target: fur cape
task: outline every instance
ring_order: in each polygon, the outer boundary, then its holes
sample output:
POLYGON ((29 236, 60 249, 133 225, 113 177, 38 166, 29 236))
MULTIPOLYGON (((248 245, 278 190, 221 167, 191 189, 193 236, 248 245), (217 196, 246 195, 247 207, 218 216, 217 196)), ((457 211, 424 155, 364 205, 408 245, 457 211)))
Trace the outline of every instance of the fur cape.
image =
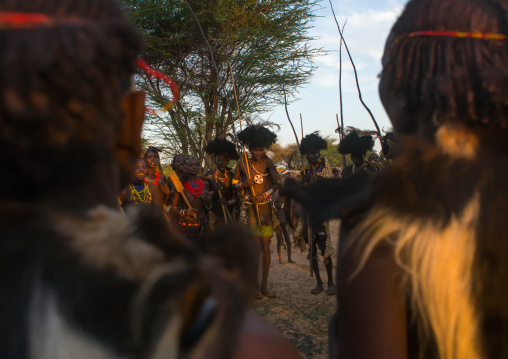
MULTIPOLYGON (((207 250, 213 255, 201 254, 172 232, 158 212, 151 207, 136 206, 128 216, 102 206, 85 213, 79 213, 14 203, 0 205, 0 264, 4 269, 0 276, 1 295, 0 300, 0 351, 3 357, 52 359, 85 358, 113 359, 120 358, 232 358, 244 310, 241 290, 219 274, 222 264, 230 255, 221 255, 220 239, 224 236, 209 242, 207 250)), ((238 240, 228 244, 228 250, 245 254, 257 247, 253 243, 247 252, 238 248, 238 240)), ((250 272, 256 273, 256 259, 250 260, 248 256, 241 259, 252 264, 250 272)), ((255 288, 256 274, 252 274, 247 282, 255 288)), ((238 264, 245 269, 243 263, 230 263, 233 273, 238 264)))
POLYGON ((408 334, 417 339, 417 356, 421 358, 508 358, 508 309, 506 305, 508 274, 508 265, 506 260, 508 224, 504 215, 508 201, 508 153, 505 143, 505 133, 494 134, 478 127, 475 132, 460 126, 444 125, 436 132, 436 144, 416 139, 402 144, 404 151, 376 180, 364 172, 343 180, 329 180, 304 188, 291 183, 282 193, 299 201, 312 215, 314 221, 335 218, 343 218, 339 255, 356 257, 357 271, 361 269, 372 253, 379 245, 392 250, 394 262, 400 267, 400 284, 409 306, 410 322, 415 324, 415 332, 408 334))

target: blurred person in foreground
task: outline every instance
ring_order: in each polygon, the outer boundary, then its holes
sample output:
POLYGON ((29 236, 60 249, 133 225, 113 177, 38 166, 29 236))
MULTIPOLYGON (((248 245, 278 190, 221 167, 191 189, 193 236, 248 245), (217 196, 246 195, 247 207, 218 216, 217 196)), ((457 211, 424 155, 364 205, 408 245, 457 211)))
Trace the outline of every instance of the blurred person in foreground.
POLYGON ((238 228, 221 233, 205 248, 193 247, 170 230, 161 213, 151 206, 138 206, 124 216, 120 211, 117 195, 128 182, 139 154, 145 106, 143 93, 131 91, 130 79, 136 72, 137 58, 142 49, 141 39, 113 0, 0 0, 0 151, 3 161, 14 175, 3 176, 0 182, 5 190, 0 196, 0 289, 0 357, 7 358, 249 358, 255 353, 260 357, 297 357, 291 346, 256 317, 245 313, 245 301, 254 295, 256 284, 256 258, 251 258, 253 244, 238 228), (238 255, 234 259, 225 254, 229 249, 238 255))
POLYGON ((328 217, 342 218, 338 268, 338 312, 330 324, 331 358, 369 358, 386 359, 429 358, 451 359, 508 358, 508 310, 506 305, 508 274, 508 224, 505 213, 508 200, 508 51, 508 0, 411 0, 394 26, 386 42, 379 92, 399 143, 397 155, 377 179, 360 173, 344 180, 317 186, 304 191, 296 186, 287 189, 310 211, 314 211, 316 221, 328 217))

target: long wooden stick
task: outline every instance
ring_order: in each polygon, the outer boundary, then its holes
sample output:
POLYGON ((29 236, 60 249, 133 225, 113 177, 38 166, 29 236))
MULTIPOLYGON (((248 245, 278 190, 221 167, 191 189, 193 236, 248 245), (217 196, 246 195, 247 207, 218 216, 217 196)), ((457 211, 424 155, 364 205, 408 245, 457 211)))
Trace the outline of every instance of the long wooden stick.
MULTIPOLYGON (((310 277, 313 277, 314 273, 313 263, 313 259, 312 259, 314 254, 313 247, 313 238, 312 227, 310 223, 309 216, 307 215, 306 214, 305 219, 307 223, 307 233, 309 245, 309 252, 310 262, 309 260, 310 268, 310 277)), ((305 175, 306 171, 305 161, 305 157, 302 153, 301 159, 302 157, 302 178, 305 179, 305 175)), ((303 126, 303 119, 301 113, 300 114, 301 129, 302 137, 302 142, 303 140, 304 135, 303 126)), ((309 161, 310 168, 312 166, 309 161)))
POLYGON ((192 207, 189 202, 184 192, 184 188, 180 180, 176 174, 176 172, 171 172, 169 175, 172 181, 176 191, 179 193, 184 200, 189 209, 192 209, 192 207))
MULTIPOLYGON (((342 80, 342 48, 343 40, 341 36, 339 52, 339 87, 340 109, 340 116, 341 122, 339 125, 339 121, 337 116, 337 121, 339 129, 339 137, 341 142, 344 137, 344 126, 343 103, 342 80)), ((345 154, 342 155, 343 163, 343 171, 345 171, 347 164, 347 158, 345 154)), ((343 26, 342 31, 343 34, 347 21, 346 19, 343 26)))
MULTIPOLYGON (((234 95, 237 107, 238 116, 240 123, 240 130, 241 128, 241 119, 240 110, 237 93, 236 89, 236 85, 230 62, 228 60, 228 64, 232 81, 233 89, 234 91, 234 95)), ((246 164, 244 169, 246 169, 248 178, 251 179, 251 175, 250 173, 248 157, 245 149, 242 145, 242 150, 244 159, 246 164)), ((260 233, 261 231, 261 220, 259 212, 259 206, 256 202, 255 204, 256 212, 258 220, 259 228, 260 233)), ((254 186, 251 186, 250 188, 252 196, 255 197, 256 195, 255 191, 254 186)), ((254 198, 253 201, 254 203, 254 198)))
POLYGON ((304 136, 303 123, 302 115, 300 112, 301 131, 301 132, 302 140, 304 136))
MULTIPOLYGON (((221 205, 223 212, 225 223, 227 226, 228 222, 228 218, 228 214, 232 222, 232 218, 229 212, 223 203, 221 201, 221 205)), ((208 166, 210 171, 212 171, 212 175, 214 179, 214 181, 218 186, 218 183, 215 178, 215 172, 216 168, 209 163, 208 162, 205 157, 205 154, 203 154, 203 158, 205 159, 205 162, 208 166)), ((203 139, 205 146, 207 146, 208 145, 205 134, 203 132, 201 126, 201 125, 198 121, 200 129, 202 133, 203 139)), ((222 200, 223 197, 220 188, 218 190, 219 198, 222 200)))
POLYGON ((381 132, 379 127, 370 109, 366 104, 363 99, 359 84, 358 76, 355 64, 353 60, 346 42, 344 38, 334 11, 333 6, 331 0, 329 0, 330 5, 340 36, 346 50, 354 71, 355 79, 360 101, 363 106, 369 114, 373 122, 379 137, 381 137, 381 132))

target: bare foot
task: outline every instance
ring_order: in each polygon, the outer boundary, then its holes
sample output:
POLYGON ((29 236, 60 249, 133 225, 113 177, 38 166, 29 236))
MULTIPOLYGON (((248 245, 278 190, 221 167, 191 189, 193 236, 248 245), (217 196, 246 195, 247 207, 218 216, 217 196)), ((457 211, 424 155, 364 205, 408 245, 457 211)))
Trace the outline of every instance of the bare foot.
POLYGON ((276 294, 267 290, 268 291, 266 291, 262 294, 268 298, 276 298, 276 294))
POLYGON ((326 295, 335 295, 336 293, 336 286, 333 284, 329 285, 328 284, 328 289, 326 291, 326 295))
POLYGON ((313 290, 312 288, 311 293, 316 295, 322 292, 323 290, 324 289, 322 284, 317 284, 317 285, 313 290))
POLYGON ((295 264, 296 262, 289 258, 288 261, 288 263, 295 264))

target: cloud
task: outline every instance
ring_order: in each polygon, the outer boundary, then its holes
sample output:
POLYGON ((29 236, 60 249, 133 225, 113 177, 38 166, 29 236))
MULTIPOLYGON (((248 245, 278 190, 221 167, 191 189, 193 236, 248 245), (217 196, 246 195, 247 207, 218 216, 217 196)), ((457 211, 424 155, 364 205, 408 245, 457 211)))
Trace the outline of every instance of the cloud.
MULTIPOLYGON (((347 18, 347 23, 344 35, 356 65, 363 98, 373 112, 381 127, 389 127, 390 123, 382 106, 377 91, 378 81, 377 76, 381 69, 381 58, 388 33, 399 15, 406 0, 365 0, 361 2, 354 0, 339 0, 332 0, 340 24, 347 18)), ((324 134, 333 135, 336 127, 335 116, 339 111, 339 92, 338 88, 339 68, 339 51, 340 37, 327 0, 321 3, 323 8, 317 11, 314 27, 310 32, 310 36, 317 37, 314 45, 329 51, 326 55, 316 57, 314 61, 317 68, 310 83, 301 88, 298 100, 290 104, 289 111, 292 117, 298 118, 298 114, 302 114, 306 133, 319 130, 324 134)), ((343 66, 342 81, 345 123, 363 128, 373 128, 371 119, 359 102, 354 74, 346 53, 343 48, 343 66)), ((288 124, 283 107, 278 107, 271 113, 261 116, 266 117, 272 116, 272 120, 282 124, 282 129, 279 134, 281 142, 288 143, 294 142, 292 131, 288 124)))
MULTIPOLYGON (((385 41, 393 24, 403 8, 400 6, 390 10, 378 10, 368 9, 362 12, 352 11, 343 15, 337 13, 337 18, 340 25, 347 19, 344 35, 346 42, 351 53, 354 58, 364 56, 370 57, 371 59, 379 61, 383 53, 385 41)), ((311 35, 318 37, 315 45, 334 52, 316 59, 318 61, 326 61, 322 58, 330 56, 338 58, 338 54, 340 38, 335 21, 330 13, 324 17, 317 19, 315 28, 312 29, 311 35)))

